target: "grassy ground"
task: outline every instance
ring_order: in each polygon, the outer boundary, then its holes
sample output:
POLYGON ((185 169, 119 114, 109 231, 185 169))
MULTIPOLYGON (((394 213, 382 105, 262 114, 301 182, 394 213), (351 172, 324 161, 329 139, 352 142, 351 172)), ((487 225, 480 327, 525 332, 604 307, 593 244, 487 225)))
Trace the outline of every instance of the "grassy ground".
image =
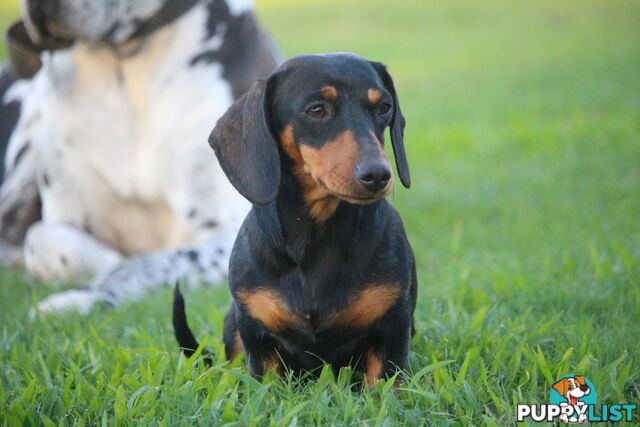
POLYGON ((414 186, 409 192, 399 188, 391 198, 404 218, 417 257, 420 285, 416 335, 411 352, 411 373, 401 389, 394 392, 383 382, 373 392, 349 387, 351 373, 344 369, 336 379, 326 370, 317 382, 301 383, 269 377, 260 383, 248 377, 245 367, 224 365, 221 353, 222 317, 229 301, 225 285, 186 295, 192 326, 216 354, 220 365, 208 371, 179 356, 170 325, 170 291, 114 311, 98 310, 86 319, 75 316, 29 322, 25 315, 31 304, 51 292, 40 286, 29 286, 19 273, 0 273, 0 424, 164 424, 317 425, 470 424, 503 425, 514 424, 516 403, 546 403, 553 378, 570 372, 585 373, 596 386, 600 403, 638 403, 640 396, 640 66, 640 5, 636 1, 544 0, 534 2, 464 1, 428 3, 418 0, 384 2, 375 0, 306 2, 290 0, 260 0, 260 16, 287 55, 346 49, 387 63, 395 77, 408 123, 407 136, 414 186))

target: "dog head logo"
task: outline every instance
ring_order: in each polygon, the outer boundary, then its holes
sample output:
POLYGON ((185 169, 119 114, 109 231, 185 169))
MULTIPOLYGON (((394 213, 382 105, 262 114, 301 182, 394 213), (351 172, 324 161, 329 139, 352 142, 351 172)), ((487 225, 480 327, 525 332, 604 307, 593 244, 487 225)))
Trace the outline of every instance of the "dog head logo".
POLYGON ((518 422, 522 422, 528 419, 535 423, 552 423, 557 426, 557 421, 564 423, 577 423, 582 424, 586 422, 593 423, 597 422, 610 423, 624 422, 631 423, 637 416, 638 404, 610 403, 597 405, 597 394, 593 383, 584 375, 570 374, 559 378, 550 386, 549 404, 530 404, 522 403, 517 405, 516 417, 518 422))
POLYGON ((591 390, 585 381, 585 377, 577 374, 576 376, 563 378, 553 384, 553 389, 561 396, 565 398, 570 405, 576 405, 581 398, 590 394, 591 390))
POLYGON ((565 423, 572 422, 583 422, 587 420, 586 408, 590 405, 595 405, 597 400, 595 388, 589 379, 582 375, 570 374, 572 375, 566 375, 558 379, 552 386, 550 397, 550 403, 563 406, 563 414, 559 419, 565 423))

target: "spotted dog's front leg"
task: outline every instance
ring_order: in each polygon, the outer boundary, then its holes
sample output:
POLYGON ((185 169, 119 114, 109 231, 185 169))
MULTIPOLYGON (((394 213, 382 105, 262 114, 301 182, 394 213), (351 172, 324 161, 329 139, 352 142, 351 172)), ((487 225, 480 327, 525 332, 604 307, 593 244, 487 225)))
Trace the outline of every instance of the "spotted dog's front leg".
POLYGON ((90 284, 90 289, 69 291, 54 294, 39 304, 38 311, 42 313, 65 311, 75 311, 86 314, 95 303, 103 303, 114 307, 124 302, 137 300, 164 286, 172 286, 178 281, 183 281, 189 289, 203 283, 216 284, 225 279, 228 269, 228 259, 236 234, 236 230, 229 230, 226 234, 213 241, 202 242, 201 244, 170 252, 161 252, 130 258, 101 274, 90 284))
POLYGON ((236 230, 230 230, 225 237, 220 236, 213 241, 208 241, 173 252, 163 252, 130 258, 95 280, 91 288, 97 291, 109 294, 111 304, 116 305, 124 301, 136 300, 150 293, 156 288, 166 285, 172 286, 178 281, 184 282, 188 288, 194 288, 201 283, 214 284, 226 279, 229 255, 236 235, 236 230))
POLYGON ((54 284, 59 283, 67 283, 86 284, 90 279, 116 265, 122 260, 122 256, 116 251, 89 234, 77 228, 60 222, 50 223, 39 222, 31 226, 25 238, 24 253, 25 264, 28 272, 40 280, 54 284))
POLYGON ((135 300, 147 294, 151 289, 160 287, 176 280, 179 272, 184 270, 188 262, 168 253, 157 253, 128 259, 100 275, 92 282, 89 289, 65 291, 53 294, 38 304, 36 311, 43 314, 74 311, 86 315, 95 305, 100 303, 110 306, 116 306, 123 302, 135 300))
MULTIPOLYGON (((37 182, 37 159, 36 150, 33 142, 41 121, 41 105, 39 96, 29 96, 34 87, 31 81, 24 80, 16 81, 6 86, 13 77, 8 68, 4 66, 0 72, 0 86, 4 86, 0 91, 0 112, 3 116, 3 124, 9 126, 4 129, 0 129, 0 135, 4 138, 11 135, 4 156, 0 160, 3 164, 4 172, 0 178, 0 241, 10 245, 21 246, 28 228, 40 218, 40 201, 37 182), (9 129, 12 114, 10 110, 17 106, 13 103, 19 103, 19 118, 13 130, 9 129)), ((22 261, 22 255, 17 260, 13 255, 6 259, 6 252, 2 251, 2 257, 7 261, 22 261)))
MULTIPOLYGON (((123 259, 119 253, 85 232, 64 223, 45 223, 39 222, 30 228, 25 240, 24 251, 24 257, 27 271, 39 279, 51 284, 64 283, 86 284, 92 277, 118 264, 123 259)), ((108 300, 108 296, 90 289, 81 289, 55 293, 40 303, 37 308, 31 312, 32 317, 37 311, 43 313, 64 311, 72 309, 81 313, 87 313, 96 302, 108 300)))
MULTIPOLYGON (((88 290, 64 292, 52 295, 38 305, 39 312, 77 311, 86 314, 95 303, 104 303, 111 306, 116 306, 123 302, 137 300, 164 286, 172 286, 178 281, 182 281, 191 288, 203 283, 213 284, 221 282, 227 275, 229 258, 241 220, 244 216, 244 210, 239 210, 235 221, 224 221, 211 218, 210 222, 202 222, 202 226, 209 229, 208 238, 196 244, 174 251, 157 252, 130 258, 118 263, 98 276, 92 281, 88 290)), ((61 258, 53 258, 62 264, 61 258)), ((200 235, 206 234, 201 229, 200 235)), ((191 215, 195 220, 196 215, 191 215)))

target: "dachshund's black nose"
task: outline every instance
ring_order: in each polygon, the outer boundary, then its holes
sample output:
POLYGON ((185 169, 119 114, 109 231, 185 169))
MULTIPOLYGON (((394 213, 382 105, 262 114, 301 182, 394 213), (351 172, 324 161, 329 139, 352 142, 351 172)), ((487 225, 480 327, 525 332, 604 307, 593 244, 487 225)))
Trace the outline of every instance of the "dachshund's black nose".
POLYGON ((384 163, 376 163, 364 162, 356 166, 356 177, 364 187, 367 190, 373 192, 379 191, 385 187, 391 178, 391 171, 389 166, 384 163))

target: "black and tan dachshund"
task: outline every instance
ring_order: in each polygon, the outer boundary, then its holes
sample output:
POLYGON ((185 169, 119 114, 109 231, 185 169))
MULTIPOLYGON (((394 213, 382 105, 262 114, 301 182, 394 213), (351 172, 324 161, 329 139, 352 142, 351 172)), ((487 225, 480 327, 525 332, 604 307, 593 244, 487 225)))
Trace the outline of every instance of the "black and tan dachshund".
MULTIPOLYGON (((225 319, 223 336, 228 360, 245 350, 251 374, 259 378, 269 369, 290 369, 297 373, 312 370, 327 362, 335 368, 350 365, 364 372, 369 385, 406 367, 413 325, 417 286, 414 257, 400 217, 385 198, 393 188, 393 175, 384 150, 384 131, 389 126, 400 181, 408 188, 411 182, 403 142, 404 122, 394 84, 384 65, 351 54, 303 55, 283 63, 268 79, 258 82, 219 119, 209 141, 231 183, 254 205, 243 224, 231 253, 229 280, 233 303, 225 319)), ((182 296, 177 288, 173 316, 177 340, 189 356, 198 345, 186 323, 182 296)))

